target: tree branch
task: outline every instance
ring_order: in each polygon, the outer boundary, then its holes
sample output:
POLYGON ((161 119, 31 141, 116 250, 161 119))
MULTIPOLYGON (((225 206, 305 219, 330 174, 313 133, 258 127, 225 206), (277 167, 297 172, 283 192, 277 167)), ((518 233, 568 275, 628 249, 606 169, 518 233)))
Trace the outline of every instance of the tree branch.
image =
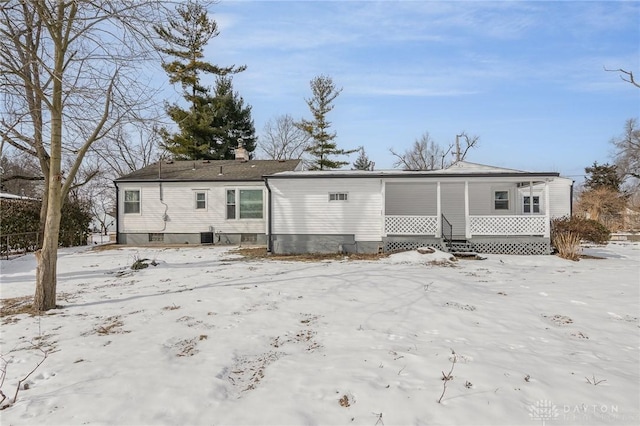
POLYGON ((640 88, 640 83, 635 80, 634 77, 633 73, 620 68, 618 69, 608 69, 604 66, 604 70, 608 72, 617 72, 621 74, 620 77, 622 80, 635 86, 639 88, 640 88), (623 77, 627 75, 627 78, 623 77))

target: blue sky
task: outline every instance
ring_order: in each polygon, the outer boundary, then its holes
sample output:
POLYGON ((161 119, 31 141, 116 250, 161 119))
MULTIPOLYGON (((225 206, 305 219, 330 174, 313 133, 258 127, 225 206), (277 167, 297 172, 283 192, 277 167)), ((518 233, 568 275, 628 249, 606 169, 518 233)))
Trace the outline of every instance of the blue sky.
POLYGON ((342 90, 329 117, 340 148, 364 147, 377 169, 392 168, 393 160, 388 148, 403 152, 426 131, 441 145, 452 143, 461 131, 480 136, 480 146, 468 154, 467 161, 533 171, 556 171, 580 181, 586 165, 610 161, 610 139, 621 134, 625 120, 640 116, 640 90, 621 80, 617 73, 605 72, 603 67, 629 69, 640 77, 640 2, 555 2, 317 1, 223 1, 211 7, 212 16, 218 23, 221 34, 212 40, 206 51, 206 59, 219 65, 246 64, 248 69, 234 78, 234 87, 251 106, 257 133, 261 133, 265 122, 281 114, 310 118, 304 99, 310 97, 309 80, 320 74, 329 75, 342 90))

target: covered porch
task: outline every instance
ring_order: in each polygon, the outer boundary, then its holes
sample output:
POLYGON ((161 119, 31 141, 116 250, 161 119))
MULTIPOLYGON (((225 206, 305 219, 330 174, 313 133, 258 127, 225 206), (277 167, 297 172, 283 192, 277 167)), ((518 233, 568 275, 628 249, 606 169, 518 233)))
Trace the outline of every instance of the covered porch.
MULTIPOLYGON (((536 245, 534 252, 550 252, 550 216, 549 185, 547 180, 514 181, 507 183, 475 183, 468 180, 455 187, 460 194, 452 194, 450 190, 451 186, 446 187, 439 182, 435 183, 435 195, 432 199, 435 205, 435 214, 420 215, 384 214, 383 227, 383 237, 399 240, 403 236, 415 241, 421 236, 427 241, 439 241, 443 248, 453 250, 455 243, 460 248, 466 248, 481 252, 496 252, 506 245, 536 245), (453 203, 449 200, 456 198, 462 202, 453 203), (455 209, 450 208, 452 204, 456 204, 455 209)), ((529 253, 529 250, 507 249, 509 253, 529 253)))

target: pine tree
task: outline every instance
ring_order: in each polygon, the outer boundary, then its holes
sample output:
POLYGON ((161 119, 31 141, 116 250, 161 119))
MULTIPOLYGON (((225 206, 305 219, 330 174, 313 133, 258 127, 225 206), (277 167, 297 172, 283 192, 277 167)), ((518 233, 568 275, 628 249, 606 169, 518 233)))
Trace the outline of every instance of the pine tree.
POLYGON ((158 48, 163 53, 175 59, 170 62, 164 62, 161 67, 168 73, 170 83, 181 83, 184 99, 190 104, 188 109, 183 108, 177 104, 167 105, 166 110, 170 118, 177 124, 179 131, 171 134, 166 128, 160 131, 164 147, 173 154, 176 159, 201 159, 230 158, 226 151, 220 153, 216 151, 219 146, 217 137, 221 131, 211 127, 220 113, 217 109, 221 104, 210 92, 210 88, 201 83, 201 74, 224 76, 244 71, 246 66, 220 67, 204 60, 204 48, 211 39, 219 35, 216 20, 209 19, 206 9, 198 0, 190 0, 176 8, 177 16, 168 20, 168 26, 156 25, 154 29, 161 39, 166 43, 166 47, 158 48))
POLYGON ((359 150, 359 152, 360 152, 358 157, 353 164, 353 170, 371 170, 373 165, 373 162, 369 160, 369 159, 363 147, 362 146, 359 150))
POLYGON ((589 175, 585 177, 585 187, 590 190, 594 190, 603 187, 609 188, 615 192, 619 193, 622 182, 621 178, 618 175, 616 165, 608 165, 610 164, 599 165, 595 161, 591 167, 586 167, 585 172, 589 175))
POLYGON ((239 144, 250 153, 255 150, 257 139, 253 120, 251 116, 251 106, 244 104, 244 100, 238 93, 233 91, 232 79, 228 76, 217 78, 215 94, 213 102, 215 113, 210 125, 214 133, 213 139, 216 147, 209 147, 209 159, 234 159, 234 150, 239 144))
POLYGON ((311 80, 310 84, 313 97, 305 100, 313 116, 312 120, 302 120, 298 124, 299 128, 307 134, 311 140, 310 146, 305 150, 312 156, 310 170, 320 170, 335 169, 348 164, 348 161, 340 161, 331 159, 332 156, 350 154, 358 150, 348 150, 338 149, 334 140, 336 137, 336 132, 330 132, 331 123, 326 119, 326 115, 334 108, 333 102, 337 97, 341 93, 342 89, 337 89, 331 77, 320 75, 311 80))

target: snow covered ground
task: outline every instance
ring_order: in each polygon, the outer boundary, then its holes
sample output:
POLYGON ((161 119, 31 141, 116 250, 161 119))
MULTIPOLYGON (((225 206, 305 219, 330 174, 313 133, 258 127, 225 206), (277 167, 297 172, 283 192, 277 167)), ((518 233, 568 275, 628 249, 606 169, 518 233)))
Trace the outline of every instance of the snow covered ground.
MULTIPOLYGON (((598 257, 572 262, 553 256, 487 255, 487 259, 449 262, 445 254, 400 253, 378 261, 344 260, 308 262, 242 258, 228 248, 212 247, 85 249, 63 249, 59 256, 58 302, 62 307, 37 317, 24 314, 2 317, 0 347, 7 375, 0 389, 11 398, 18 383, 43 357, 34 345, 48 351, 48 357, 20 390, 16 404, 0 412, 1 425, 400 425, 534 425, 635 424, 640 423, 640 244, 620 242, 584 251, 598 257), (154 260, 157 265, 133 272, 129 267, 138 257, 154 260)), ((35 270, 33 254, 1 263, 1 298, 5 307, 16 298, 32 295, 35 270)))

